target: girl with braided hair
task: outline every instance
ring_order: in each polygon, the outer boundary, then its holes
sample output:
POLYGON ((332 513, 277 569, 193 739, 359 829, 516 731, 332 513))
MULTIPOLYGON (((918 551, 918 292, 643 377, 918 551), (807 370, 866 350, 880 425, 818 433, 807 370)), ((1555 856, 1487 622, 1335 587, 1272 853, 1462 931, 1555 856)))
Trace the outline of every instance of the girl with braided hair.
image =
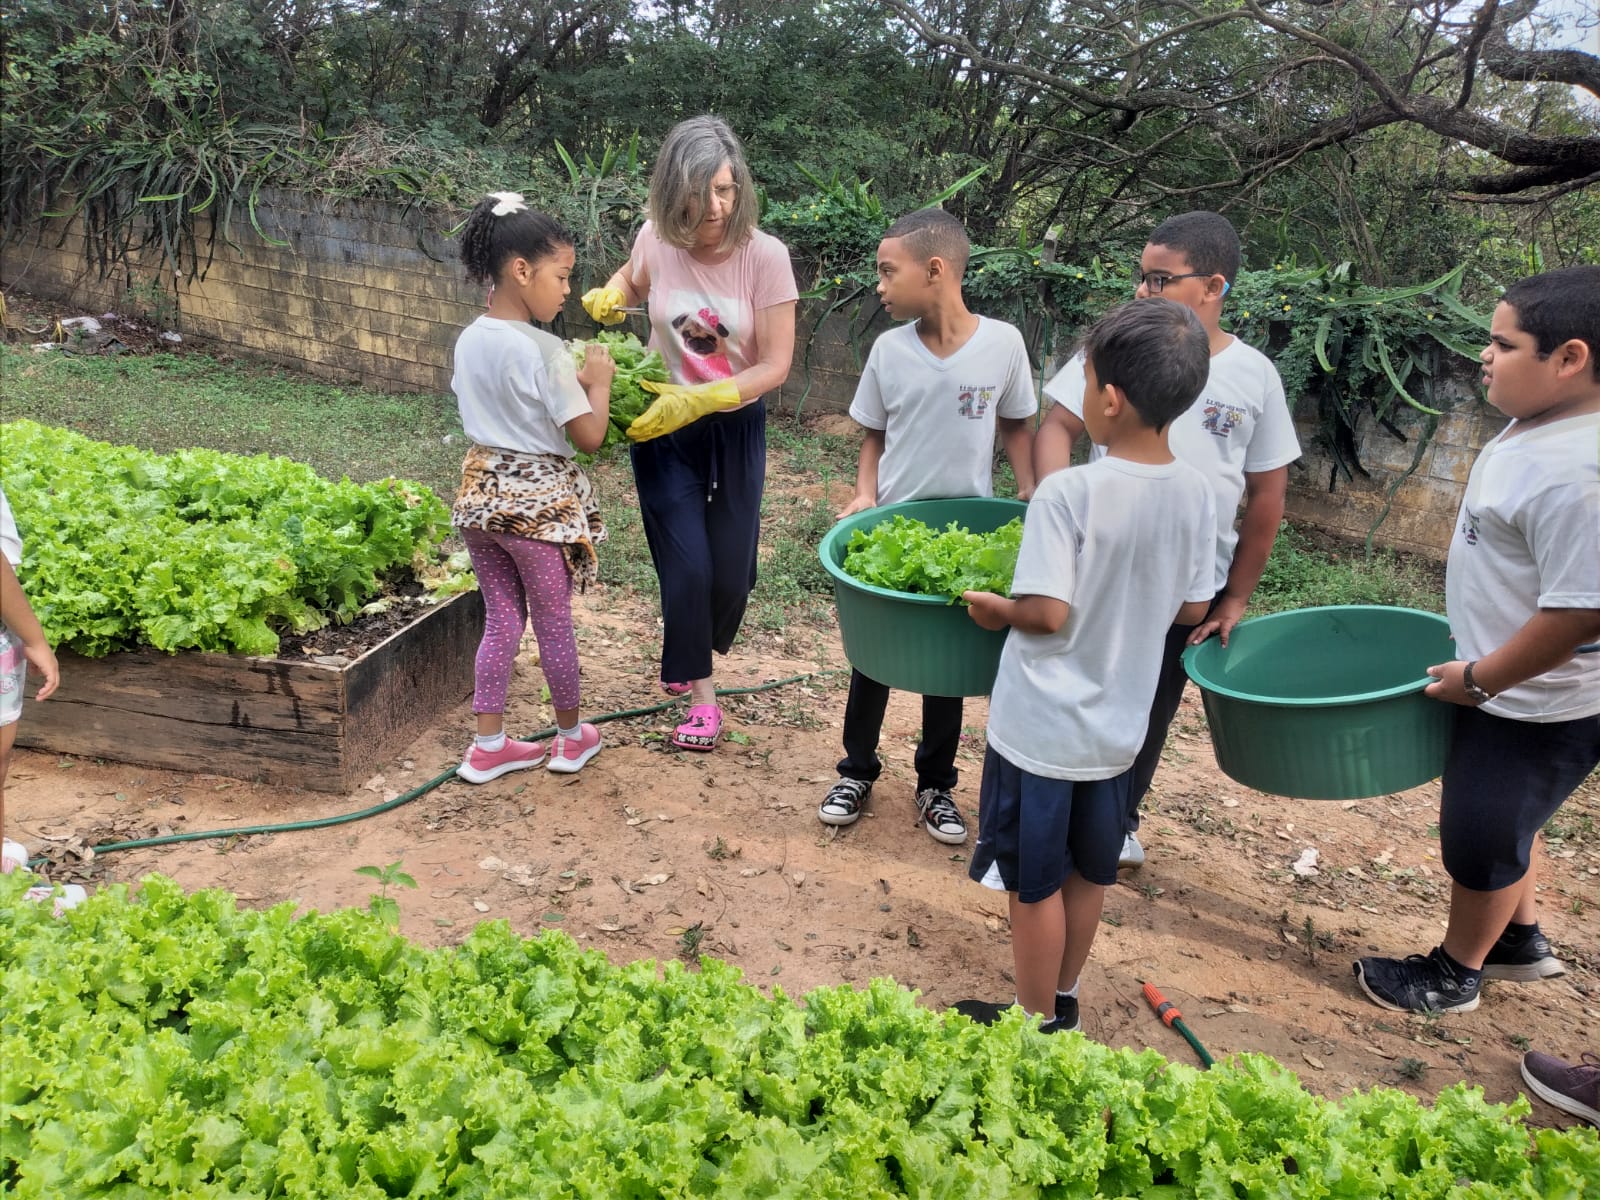
POLYGON ((614 363, 604 346, 591 346, 579 371, 559 339, 530 322, 550 322, 563 307, 575 261, 574 238, 551 217, 530 209, 518 193, 489 194, 474 207, 461 233, 461 259, 471 280, 492 284, 488 309, 463 330, 455 345, 452 383, 465 432, 472 442, 452 516, 467 545, 485 602, 485 631, 475 659, 474 711, 478 730, 457 774, 479 784, 546 760, 544 743, 507 739, 503 720, 511 670, 525 626, 531 620, 559 729, 549 749, 549 771, 578 772, 601 748, 596 726, 580 722, 580 677, 569 597, 574 581, 581 591, 597 577, 595 545, 606 537, 590 482, 573 458, 574 449, 595 452, 606 437, 614 363))

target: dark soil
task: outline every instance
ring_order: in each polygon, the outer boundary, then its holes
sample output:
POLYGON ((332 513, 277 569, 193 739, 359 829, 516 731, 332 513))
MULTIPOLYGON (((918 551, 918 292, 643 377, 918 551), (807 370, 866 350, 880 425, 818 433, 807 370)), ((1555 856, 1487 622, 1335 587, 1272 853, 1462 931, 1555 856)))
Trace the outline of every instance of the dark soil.
POLYGON ((181 335, 182 341, 174 342, 161 336, 167 329, 153 323, 141 314, 117 311, 86 311, 83 306, 11 292, 5 295, 4 339, 10 344, 25 346, 56 342, 59 347, 49 352, 83 356, 94 355, 110 357, 129 355, 141 356, 193 352, 201 347, 188 335, 181 335), (57 322, 85 316, 93 318, 101 326, 97 332, 57 328, 57 322))
POLYGON ((352 661, 360 657, 421 616, 432 604, 416 580, 407 580, 394 586, 380 598, 388 605, 382 611, 361 615, 346 624, 330 624, 322 629, 300 634, 288 633, 281 636, 278 658, 285 659, 340 657, 352 661))

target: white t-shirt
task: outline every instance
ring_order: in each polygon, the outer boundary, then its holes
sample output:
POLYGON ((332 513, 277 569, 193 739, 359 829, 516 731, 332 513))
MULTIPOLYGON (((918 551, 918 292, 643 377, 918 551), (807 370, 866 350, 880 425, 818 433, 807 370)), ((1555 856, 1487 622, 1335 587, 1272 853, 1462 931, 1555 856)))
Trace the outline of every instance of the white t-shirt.
POLYGON ((9 503, 2 488, 0 488, 0 552, 14 568, 20 566, 23 546, 9 503))
MULTIPOLYGON (((1208 381, 1196 402, 1170 424, 1169 447, 1177 458, 1197 468, 1211 481, 1216 498, 1217 533, 1215 591, 1220 594, 1226 583, 1239 536, 1235 525, 1245 489, 1245 475, 1283 467, 1297 459, 1301 452, 1279 375, 1269 358, 1237 337, 1225 349, 1211 357, 1208 381)), ((1085 382, 1083 358, 1080 353, 1044 386, 1044 396, 1061 404, 1081 420, 1085 382)), ((1101 458, 1105 449, 1094 445, 1090 457, 1101 458)))
POLYGON ((454 373, 451 382, 466 435, 479 445, 528 453, 546 453, 571 457, 574 452, 562 429, 569 421, 593 411, 586 394, 577 379, 575 364, 560 339, 527 323, 480 315, 459 334, 454 351, 454 373))
POLYGON ((1168 630, 1183 603, 1212 599, 1215 527, 1213 487, 1199 471, 1179 461, 1157 467, 1107 456, 1077 469, 1056 472, 1040 482, 1026 511, 1023 540, 1012 587, 1013 595, 1046 595, 1069 603, 1068 621, 1054 634, 1037 636, 1013 628, 1007 636, 991 700, 987 737, 990 745, 1015 765, 1038 776, 1075 780, 1111 779, 1131 766, 1144 739, 1168 630))
MULTIPOLYGON (((1447 613, 1459 658, 1473 661, 1504 646, 1542 608, 1600 609, 1600 413, 1573 417, 1515 435, 1515 422, 1484 447, 1473 465, 1448 554, 1446 593, 1447 613)), ((1600 654, 1585 654, 1503 692, 1481 707, 1496 716, 1541 723, 1578 719, 1600 713, 1600 654)))
POLYGON ((866 428, 885 432, 885 447, 879 466, 877 501, 879 506, 916 500, 991 495, 997 417, 1024 419, 1038 410, 1025 345, 1018 329, 1007 323, 980 316, 978 328, 963 346, 947 358, 941 359, 926 348, 912 322, 890 329, 874 342, 850 409, 850 416, 866 428))

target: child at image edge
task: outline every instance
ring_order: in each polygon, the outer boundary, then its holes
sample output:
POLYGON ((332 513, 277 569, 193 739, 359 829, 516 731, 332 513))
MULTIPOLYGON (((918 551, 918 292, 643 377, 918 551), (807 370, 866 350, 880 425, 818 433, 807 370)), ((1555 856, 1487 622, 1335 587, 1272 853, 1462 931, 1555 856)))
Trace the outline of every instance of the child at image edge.
MULTIPOLYGON (((1009 629, 991 699, 980 799, 979 836, 968 867, 971 879, 1008 893, 1017 1004, 1048 1032, 1079 1029, 1078 981, 1096 934, 1106 890, 1116 882, 1126 803, 1170 624, 1198 624, 1213 596, 1216 529, 1214 488, 1200 471, 1176 459, 1168 445, 1168 427, 1192 403, 1207 380, 1208 332, 1190 308, 1168 300, 1141 298, 1112 311, 1084 339, 1083 423, 1105 456, 1040 481, 1028 508, 1011 597, 967 592, 972 620, 987 629, 1009 629)), ((954 1006, 978 1021, 993 1022, 1010 1004, 968 1000, 954 1006)))
MULTIPOLYGON (((1512 420, 1482 451, 1473 465, 1447 557, 1446 610, 1459 659, 1429 668, 1428 695, 1460 705, 1442 781, 1439 832, 1441 859, 1453 885, 1444 941, 1427 955, 1363 958, 1353 965, 1361 990, 1384 1008, 1415 1012, 1465 1012, 1477 1007, 1484 978, 1537 981, 1565 972, 1538 927, 1533 838, 1600 762, 1600 653, 1574 651, 1600 640, 1600 265, 1550 271, 1509 286, 1492 317, 1489 344, 1481 356, 1489 403, 1512 420)), ((1562 1076, 1560 1061, 1538 1056, 1545 1096, 1568 1095, 1592 1117, 1600 1115, 1600 1063, 1585 1063, 1562 1076)))
MULTIPOLYGON (((901 217, 887 231, 877 251, 878 299, 889 316, 906 323, 885 333, 873 344, 849 413, 865 429, 854 496, 839 518, 881 505, 941 498, 991 496, 996 426, 1023 499, 1032 492, 1030 419, 1037 409, 1025 344, 1016 327, 969 312, 962 294, 962 278, 971 245, 960 221, 939 209, 925 209, 901 217)), ((923 696, 921 738, 915 754, 917 818, 934 840, 953 845, 966 841, 966 825, 952 798, 964 708, 962 697, 923 696)), ((819 820, 834 827, 853 824, 860 816, 882 769, 877 751, 890 688, 853 670, 843 727, 844 757, 837 766, 839 777, 818 808, 819 820)))
POLYGON ((559 338, 529 323, 552 320, 563 307, 575 261, 574 238, 549 216, 531 210, 517 193, 493 193, 476 204, 461 233, 461 259, 471 280, 493 284, 488 310, 458 335, 452 382, 464 429, 472 443, 451 517, 467 545, 486 607, 485 631, 475 658, 474 710, 478 732, 457 774, 477 784, 545 761, 545 744, 506 738, 504 712, 512 668, 526 623, 531 620, 559 729, 551 744, 548 771, 570 774, 579 770, 601 749, 598 729, 579 720, 580 676, 570 602, 573 581, 583 588, 597 576, 595 545, 606 537, 591 484, 573 459, 572 445, 588 453, 601 447, 609 421, 609 390, 616 366, 604 346, 590 346, 578 372, 559 338))
MULTIPOLYGON (((22 542, 7 497, 0 488, 0 874, 25 869, 30 858, 23 844, 4 837, 5 781, 21 715, 26 674, 30 667, 41 677, 35 700, 46 700, 59 685, 59 665, 38 620, 21 587, 14 569, 22 564, 22 542)), ((27 889, 26 898, 37 901, 53 896, 56 915, 85 900, 87 893, 81 885, 69 884, 57 889, 44 884, 27 889)))
MULTIPOLYGON (((1192 211, 1164 219, 1151 233, 1141 255, 1136 297, 1159 296, 1193 309, 1210 337, 1210 371, 1200 397, 1171 424, 1170 443, 1174 455, 1212 479, 1218 524, 1213 603, 1198 625, 1176 624, 1168 631, 1159 683, 1152 702, 1145 741, 1136 760, 1120 865, 1138 869, 1146 857, 1138 839, 1139 807, 1152 782, 1187 680, 1181 658, 1186 647, 1217 634, 1225 647, 1257 585, 1283 517, 1289 465, 1301 454, 1279 374, 1267 356, 1220 328, 1224 300, 1241 265, 1241 242, 1230 221, 1216 212, 1192 211)), ((1080 355, 1044 386, 1045 398, 1054 401, 1038 430, 1034 450, 1035 475, 1039 479, 1068 466, 1073 442, 1084 431, 1080 407, 1084 376, 1080 355)))

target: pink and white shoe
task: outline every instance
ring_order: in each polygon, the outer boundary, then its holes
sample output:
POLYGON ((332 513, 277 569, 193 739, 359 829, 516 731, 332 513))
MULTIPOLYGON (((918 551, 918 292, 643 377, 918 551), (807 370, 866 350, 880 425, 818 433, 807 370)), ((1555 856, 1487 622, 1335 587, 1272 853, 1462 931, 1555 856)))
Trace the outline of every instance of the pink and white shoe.
POLYGON ((10 839, 3 839, 0 843, 0 874, 8 874, 20 869, 26 869, 29 859, 29 853, 23 845, 10 839))
POLYGON ((584 723, 579 726, 579 737, 567 739, 558 733, 554 738, 552 754, 546 769, 555 773, 576 773, 601 750, 601 741, 598 729, 592 724, 584 723))
POLYGON ((59 917, 69 910, 75 908, 87 899, 86 889, 79 884, 51 885, 46 884, 29 888, 25 894, 25 898, 32 902, 41 903, 47 900, 53 900, 53 916, 59 917))
POLYGON ((470 748, 463 762, 457 769, 458 776, 475 784, 485 783, 513 771, 535 767, 545 760, 546 746, 540 742, 518 741, 508 737, 501 749, 493 752, 484 750, 475 743, 470 748))

